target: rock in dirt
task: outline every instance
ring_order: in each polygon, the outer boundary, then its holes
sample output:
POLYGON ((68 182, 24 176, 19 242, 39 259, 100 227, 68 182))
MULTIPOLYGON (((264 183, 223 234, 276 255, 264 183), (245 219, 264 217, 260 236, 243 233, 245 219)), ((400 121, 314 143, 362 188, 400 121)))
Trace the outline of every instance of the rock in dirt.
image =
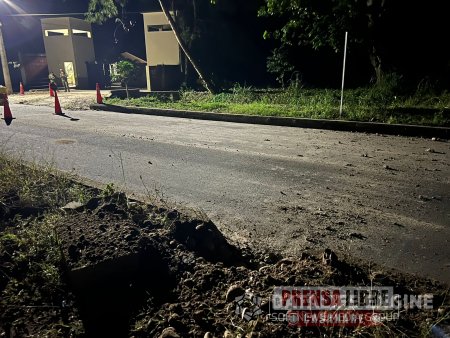
POLYGON ((423 195, 420 195, 418 196, 420 200, 425 201, 429 201, 432 199, 428 197, 423 195))
POLYGON ((229 302, 233 301, 237 297, 242 295, 246 292, 240 286, 236 285, 231 285, 226 294, 226 301, 229 302))
POLYGON ((64 211, 69 212, 73 211, 74 212, 79 212, 83 210, 84 209, 84 205, 81 203, 77 201, 73 201, 60 208, 64 211))
POLYGON ((180 213, 179 212, 175 210, 170 210, 172 211, 169 211, 166 215, 167 218, 171 220, 174 220, 180 217, 180 213))
POLYGON ((101 203, 102 199, 98 197, 93 197, 95 198, 91 198, 85 205, 86 209, 91 210, 95 210, 101 203))
POLYGON ((42 215, 45 211, 47 207, 48 206, 19 206, 15 207, 15 206, 9 208, 8 213, 3 217, 8 218, 13 218, 17 215, 22 217, 24 219, 33 216, 37 216, 42 215))
POLYGON ((273 252, 269 252, 264 258, 264 262, 270 264, 276 263, 280 258, 281 257, 273 252))
POLYGON ((94 214, 98 214, 102 212, 105 213, 105 212, 110 213, 117 215, 121 215, 125 216, 126 214, 127 213, 116 204, 114 203, 106 203, 104 204, 103 204, 94 211, 94 214))
POLYGON ((349 238, 350 237, 363 240, 367 238, 367 237, 360 233, 354 232, 353 232, 349 234, 349 238))
POLYGON ((229 244, 225 237, 223 235, 217 228, 214 223, 210 221, 206 222, 202 222, 197 220, 191 220, 185 221, 177 220, 170 226, 170 235, 189 249, 195 252, 206 259, 213 262, 223 262, 228 264, 233 263, 237 263, 242 259, 240 251, 235 247, 229 244))
POLYGON ((224 333, 223 337, 226 338, 234 338, 234 336, 230 331, 226 330, 224 333))
POLYGON ((147 215, 142 213, 137 213, 139 214, 135 214, 131 217, 133 221, 134 222, 139 225, 143 225, 143 224, 147 217, 147 215))
POLYGON ((173 313, 168 320, 169 325, 172 327, 181 331, 183 331, 183 327, 184 327, 182 322, 181 319, 180 315, 178 315, 177 313, 173 313))
POLYGON ((179 338, 180 336, 178 335, 173 327, 167 327, 169 328, 165 328, 159 337, 160 338, 179 338))
POLYGON ((322 256, 322 263, 325 265, 331 266, 335 266, 338 262, 338 260, 337 256, 332 250, 327 248, 324 252, 322 256))

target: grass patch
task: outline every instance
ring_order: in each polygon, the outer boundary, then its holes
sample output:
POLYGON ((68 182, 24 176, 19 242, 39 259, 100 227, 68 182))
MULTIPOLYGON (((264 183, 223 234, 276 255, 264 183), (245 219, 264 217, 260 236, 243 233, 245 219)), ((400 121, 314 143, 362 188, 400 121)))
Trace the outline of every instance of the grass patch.
POLYGON ((50 166, 43 167, 8 157, 0 153, 0 223, 0 324, 0 336, 3 331, 7 338, 14 332, 20 337, 37 332, 42 336, 55 337, 77 336, 82 334, 82 325, 75 310, 70 305, 73 301, 64 278, 64 259, 59 246, 59 242, 54 230, 54 224, 61 218, 59 208, 70 201, 89 198, 90 192, 81 186, 74 183, 69 176, 59 173, 50 166))
POLYGON ((339 115, 340 91, 331 89, 310 89, 292 86, 284 90, 257 90, 253 88, 236 86, 230 92, 214 95, 204 92, 182 91, 179 100, 150 96, 125 100, 114 98, 108 98, 105 102, 109 104, 140 107, 188 110, 250 115, 292 117, 320 119, 337 119, 372 122, 399 123, 438 126, 450 126, 450 93, 445 91, 438 94, 430 92, 417 91, 411 95, 401 93, 397 95, 397 91, 387 85, 383 86, 345 90, 344 95, 343 115, 339 115))

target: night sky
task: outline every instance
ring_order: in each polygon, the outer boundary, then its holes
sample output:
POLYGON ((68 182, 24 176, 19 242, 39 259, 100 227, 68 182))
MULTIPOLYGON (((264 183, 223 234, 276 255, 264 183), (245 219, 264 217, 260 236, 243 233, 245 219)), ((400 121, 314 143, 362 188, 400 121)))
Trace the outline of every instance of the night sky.
MULTIPOLYGON (((98 60, 109 60, 122 52, 127 51, 145 59, 145 47, 144 32, 141 12, 145 11, 158 10, 156 0, 146 0, 144 1, 134 1, 135 5, 126 7, 128 11, 124 13, 124 21, 129 25, 131 20, 135 25, 130 27, 129 32, 125 32, 113 18, 102 25, 92 24, 96 56, 98 60)), ((7 54, 10 62, 18 59, 18 52, 27 53, 45 53, 41 29, 40 19, 53 16, 11 16, 20 13, 20 9, 8 6, 4 0, 0 0, 0 19, 3 24, 3 32, 7 54)), ((21 8, 27 14, 47 13, 56 14, 61 13, 61 16, 69 16, 84 19, 83 15, 67 15, 63 13, 84 13, 88 7, 89 0, 10 0, 11 3, 21 8)))
MULTIPOLYGON (((205 1, 203 7, 198 11, 202 16, 202 25, 213 29, 203 28, 201 41, 197 38, 196 45, 191 48, 197 52, 196 56, 206 72, 213 74, 219 79, 230 83, 239 82, 246 83, 250 79, 255 82, 267 83, 267 75, 265 61, 268 54, 268 49, 261 51, 261 46, 264 42, 262 38, 262 32, 257 25, 249 25, 248 18, 253 22, 257 21, 256 10, 257 2, 252 2, 247 11, 242 11, 243 5, 236 6, 225 3, 220 6, 218 2, 212 11, 209 1, 205 1)), ((3 23, 3 32, 7 54, 9 61, 19 61, 18 53, 28 54, 45 53, 42 34, 40 19, 50 17, 58 17, 50 14, 59 14, 84 19, 84 14, 88 9, 89 0, 0 0, 0 19, 3 23), (38 16, 13 16, 21 11, 27 14, 43 14, 38 16), (12 8, 5 3, 13 4, 17 8, 12 8), (77 15, 64 13, 81 13, 77 15)), ((96 59, 100 63, 113 63, 120 59, 120 52, 128 52, 146 60, 144 28, 141 12, 157 11, 161 10, 157 0, 134 0, 128 2, 125 12, 119 14, 119 18, 128 25, 129 31, 124 31, 121 24, 116 22, 116 18, 111 19, 102 25, 92 24, 96 59)), ((20 73, 19 68, 14 69, 10 66, 11 75, 15 84, 20 82, 20 73)))
MULTIPOLYGON (((266 72, 266 59, 274 45, 262 39, 263 30, 267 26, 257 19, 256 12, 252 7, 259 6, 257 1, 248 2, 235 0, 218 2, 213 10, 199 10, 200 25, 204 25, 201 38, 194 41, 192 48, 203 68, 217 76, 221 80, 264 85, 275 78, 266 72), (243 11, 244 3, 248 5, 248 11, 243 11), (214 25, 207 23, 213 21, 214 25)), ((391 23, 385 27, 389 32, 382 41, 386 54, 383 63, 389 67, 385 70, 409 75, 413 81, 419 80, 429 75, 446 79, 445 83, 450 83, 450 77, 446 76, 450 71, 449 53, 445 43, 448 38, 448 12, 444 10, 445 2, 434 0, 423 6, 416 0, 394 0, 396 10, 391 12, 385 19, 391 23)), ((10 16, 22 12, 31 14, 42 13, 50 13, 76 17, 83 19, 85 15, 68 15, 64 13, 84 13, 88 7, 89 0, 0 0, 0 19, 3 23, 3 32, 7 54, 9 61, 18 61, 18 52, 27 53, 45 53, 40 20, 48 16, 10 16), (8 6, 8 1, 14 8, 8 6)), ((125 13, 119 15, 129 27, 129 32, 125 32, 113 18, 102 25, 92 24, 96 61, 108 63, 117 61, 121 52, 128 52, 146 60, 143 22, 141 12, 160 10, 158 0, 130 0, 125 13)), ((340 82, 341 56, 334 54, 318 54, 303 50, 300 60, 305 60, 298 68, 303 72, 305 84, 338 86, 340 82)), ((373 71, 365 54, 351 51, 348 56, 347 84, 356 86, 367 83, 373 71)))

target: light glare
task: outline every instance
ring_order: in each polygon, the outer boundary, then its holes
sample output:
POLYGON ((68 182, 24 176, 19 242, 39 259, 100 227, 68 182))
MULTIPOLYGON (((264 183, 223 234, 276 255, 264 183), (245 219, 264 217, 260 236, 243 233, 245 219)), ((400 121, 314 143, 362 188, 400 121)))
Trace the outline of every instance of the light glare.
POLYGON ((0 0, 2 1, 10 7, 15 11, 21 14, 25 14, 26 13, 21 7, 16 4, 15 4, 10 0, 0 0))

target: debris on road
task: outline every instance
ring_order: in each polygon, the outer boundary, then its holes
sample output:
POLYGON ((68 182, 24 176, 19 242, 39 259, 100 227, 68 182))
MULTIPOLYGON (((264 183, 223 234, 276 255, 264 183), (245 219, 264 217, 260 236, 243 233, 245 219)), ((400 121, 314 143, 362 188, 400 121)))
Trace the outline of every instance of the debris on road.
MULTIPOLYGON (((373 264, 369 266, 340 257, 329 248, 319 257, 304 251, 296 256, 285 257, 255 248, 241 247, 229 241, 210 220, 191 216, 170 208, 131 200, 123 192, 90 190, 91 197, 66 203, 69 196, 54 194, 59 193, 81 192, 85 189, 70 181, 63 181, 66 188, 61 190, 61 184, 34 180, 40 189, 48 189, 46 196, 58 196, 53 203, 21 199, 21 195, 12 190, 4 191, 0 189, 0 213, 2 225, 0 233, 0 294, 0 336, 13 332, 18 336, 83 337, 87 336, 130 337, 248 337, 256 335, 260 337, 297 337, 299 328, 271 318, 284 313, 270 311, 275 287, 286 286, 305 287, 392 286, 397 294, 433 294, 433 309, 426 312, 418 309, 402 310, 400 320, 383 322, 383 326, 337 327, 308 326, 300 329, 307 336, 328 335, 394 336, 401 334, 411 337, 430 329, 432 324, 448 318, 449 303, 447 286, 434 281, 383 269, 373 264), (32 236, 39 236, 38 243, 32 236)), ((48 180, 56 180, 55 176, 47 176, 48 180)))

